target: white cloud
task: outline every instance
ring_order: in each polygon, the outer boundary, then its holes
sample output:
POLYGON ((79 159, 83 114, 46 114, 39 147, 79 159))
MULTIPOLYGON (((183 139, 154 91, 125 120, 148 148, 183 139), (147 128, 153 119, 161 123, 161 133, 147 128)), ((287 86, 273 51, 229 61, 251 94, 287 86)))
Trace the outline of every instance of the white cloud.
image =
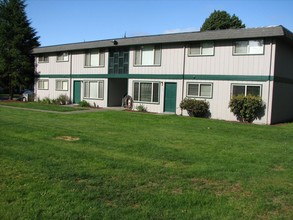
POLYGON ((190 32, 199 31, 199 29, 194 27, 189 27, 187 28, 182 28, 170 29, 163 32, 165 34, 179 33, 186 32, 190 32))

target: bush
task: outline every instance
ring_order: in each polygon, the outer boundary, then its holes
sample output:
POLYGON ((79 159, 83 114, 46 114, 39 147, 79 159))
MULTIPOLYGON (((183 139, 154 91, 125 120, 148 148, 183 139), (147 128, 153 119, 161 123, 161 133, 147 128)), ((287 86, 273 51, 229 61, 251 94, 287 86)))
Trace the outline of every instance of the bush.
POLYGON ((233 113, 237 118, 240 122, 246 122, 251 123, 257 118, 261 118, 264 114, 265 105, 264 105, 262 100, 261 97, 257 96, 247 95, 249 96, 239 95, 237 96, 233 96, 229 103, 229 107, 233 113))
POLYGON ((142 112, 147 112, 147 108, 143 105, 142 104, 136 107, 136 109, 137 111, 142 112))
POLYGON ((84 107, 90 107, 90 104, 86 101, 84 100, 79 102, 79 106, 84 107))
POLYGON ((40 103, 45 104, 51 104, 51 102, 50 98, 47 97, 45 98, 41 100, 40 99, 40 103))
POLYGON ((61 95, 56 99, 56 103, 60 105, 65 105, 70 103, 69 97, 66 95, 61 95))
POLYGON ((181 100, 180 107, 182 109, 187 110, 189 116, 194 117, 209 117, 210 115, 209 107, 209 103, 203 100, 199 100, 187 98, 185 98, 182 102, 181 100))

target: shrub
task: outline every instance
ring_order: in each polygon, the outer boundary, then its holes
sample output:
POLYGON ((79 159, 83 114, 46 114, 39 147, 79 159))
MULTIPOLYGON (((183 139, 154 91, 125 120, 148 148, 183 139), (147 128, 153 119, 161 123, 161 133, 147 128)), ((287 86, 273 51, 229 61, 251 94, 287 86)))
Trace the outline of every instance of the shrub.
POLYGON ((79 106, 84 107, 90 107, 90 104, 86 101, 84 100, 79 102, 79 106))
POLYGON ((137 111, 142 112, 147 112, 147 108, 143 105, 142 104, 136 107, 136 109, 137 111))
POLYGON ((209 103, 203 100, 199 100, 187 98, 185 98, 182 102, 181 100, 180 107, 182 109, 187 110, 188 115, 192 117, 209 117, 210 115, 209 107, 209 103))
POLYGON ((65 105, 70 103, 69 97, 66 95, 60 95, 56 100, 56 104, 65 105))
POLYGON ((50 98, 47 97, 41 100, 39 101, 43 104, 51 104, 51 102, 50 98))
POLYGON ((233 96, 229 103, 229 107, 233 113, 237 118, 240 122, 246 122, 251 123, 257 118, 261 118, 264 114, 265 105, 264 105, 262 100, 261 97, 257 96, 247 95, 249 96, 239 95, 237 96, 233 96))

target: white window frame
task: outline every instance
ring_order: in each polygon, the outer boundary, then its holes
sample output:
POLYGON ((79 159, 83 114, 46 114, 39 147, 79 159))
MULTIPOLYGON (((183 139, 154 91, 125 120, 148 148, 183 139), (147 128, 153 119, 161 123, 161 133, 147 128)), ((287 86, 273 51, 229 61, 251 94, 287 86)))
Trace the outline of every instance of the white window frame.
POLYGON ((57 62, 68 62, 69 60, 69 56, 68 52, 60 52, 62 53, 58 53, 56 59, 57 62))
POLYGON ((263 55, 265 50, 265 46, 264 41, 263 39, 252 39, 248 40, 240 40, 234 41, 233 50, 233 55, 263 55), (241 43, 246 44, 246 52, 238 52, 236 51, 237 47, 237 43, 238 44, 241 43), (262 45, 256 47, 252 45, 255 43, 257 42, 262 45))
POLYGON ((48 90, 49 88, 49 80, 47 79, 39 79, 38 82, 38 90, 48 90))
POLYGON ((213 94, 213 83, 205 82, 187 82, 186 91, 187 97, 196 98, 206 98, 211 99, 213 94), (197 95, 195 95, 189 94, 189 85, 197 85, 198 87, 198 91, 197 95), (209 93, 211 93, 207 96, 201 95, 202 86, 203 87, 205 85, 209 85, 210 87, 211 88, 209 93))
POLYGON ((160 66, 161 64, 162 50, 161 45, 141 45, 143 46, 136 47, 134 51, 134 66, 160 66), (143 59, 148 56, 149 56, 149 59, 143 59), (148 61, 146 60, 152 60, 150 61, 146 62, 148 61))
POLYGON ((44 54, 40 55, 38 57, 38 63, 49 63, 49 56, 44 54))
POLYGON ((245 91, 244 92, 244 96, 245 96, 249 95, 247 93, 247 88, 250 87, 259 87, 259 94, 258 96, 262 97, 262 85, 258 84, 231 84, 231 97, 235 96, 234 95, 233 93, 234 89, 234 86, 240 86, 244 87, 245 91))
POLYGON ((133 98, 134 102, 145 103, 159 104, 160 100, 160 84, 162 83, 155 81, 157 82, 143 81, 134 81, 133 84, 133 98), (141 99, 141 84, 151 84, 151 99, 150 101, 146 101, 141 99), (154 91, 155 86, 154 88, 155 83, 157 86, 157 96, 155 96, 154 91), (137 89, 138 94, 136 96, 135 91, 136 93, 135 88, 136 83, 138 86, 138 91, 137 89), (157 97, 157 100, 154 100, 154 97, 157 97))
POLYGON ((189 49, 188 56, 214 56, 215 50, 215 45, 214 41, 204 41, 202 42, 195 42, 190 44, 189 49), (199 53, 192 53, 192 47, 197 47, 197 48, 199 51, 199 53), (203 51, 207 48, 211 48, 212 52, 210 53, 206 53, 203 51), (212 45, 212 47, 207 47, 207 45, 212 45))
POLYGON ((93 67, 104 67, 105 65, 105 54, 104 50, 100 49, 91 49, 93 50, 86 51, 84 57, 84 67, 88 68, 93 67), (95 58, 96 59, 94 63, 93 58, 95 58))
POLYGON ((102 80, 89 80, 87 81, 83 81, 83 92, 84 90, 83 97, 85 99, 96 99, 94 100, 100 99, 100 100, 104 99, 104 81, 102 80), (96 85, 97 89, 96 94, 92 93, 93 92, 90 86, 91 84, 95 84, 94 83, 98 85, 96 85), (89 85, 89 87, 86 86, 89 85))
POLYGON ((56 80, 56 91, 68 91, 68 80, 56 80), (61 85, 61 87, 58 86, 61 85))

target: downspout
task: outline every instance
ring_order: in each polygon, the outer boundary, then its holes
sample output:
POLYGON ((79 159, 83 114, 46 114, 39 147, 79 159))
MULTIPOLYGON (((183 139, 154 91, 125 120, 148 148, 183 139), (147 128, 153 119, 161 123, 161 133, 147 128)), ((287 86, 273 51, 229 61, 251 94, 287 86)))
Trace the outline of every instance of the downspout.
MULTIPOLYGON (((184 98, 185 84, 185 74, 186 58, 186 45, 185 43, 183 47, 184 51, 183 62, 182 77, 182 102, 184 98)), ((181 117, 183 114, 183 109, 181 109, 181 117)))
MULTIPOLYGON (((273 58, 272 54, 273 50, 273 45, 272 43, 273 39, 271 39, 270 46, 270 66, 269 70, 268 89, 267 110, 267 118, 266 120, 268 125, 269 123, 269 116, 270 98, 274 98, 270 96, 271 90, 271 84, 272 68, 272 61, 273 63, 272 58, 273 58)), ((270 122, 271 124, 271 119, 270 122)), ((272 106, 271 109, 272 110, 272 106)), ((270 112, 272 113, 272 111, 270 112)))
POLYGON ((70 66, 69 75, 70 83, 69 90, 70 94, 69 92, 69 98, 70 102, 73 102, 72 97, 72 53, 70 53, 70 66))

